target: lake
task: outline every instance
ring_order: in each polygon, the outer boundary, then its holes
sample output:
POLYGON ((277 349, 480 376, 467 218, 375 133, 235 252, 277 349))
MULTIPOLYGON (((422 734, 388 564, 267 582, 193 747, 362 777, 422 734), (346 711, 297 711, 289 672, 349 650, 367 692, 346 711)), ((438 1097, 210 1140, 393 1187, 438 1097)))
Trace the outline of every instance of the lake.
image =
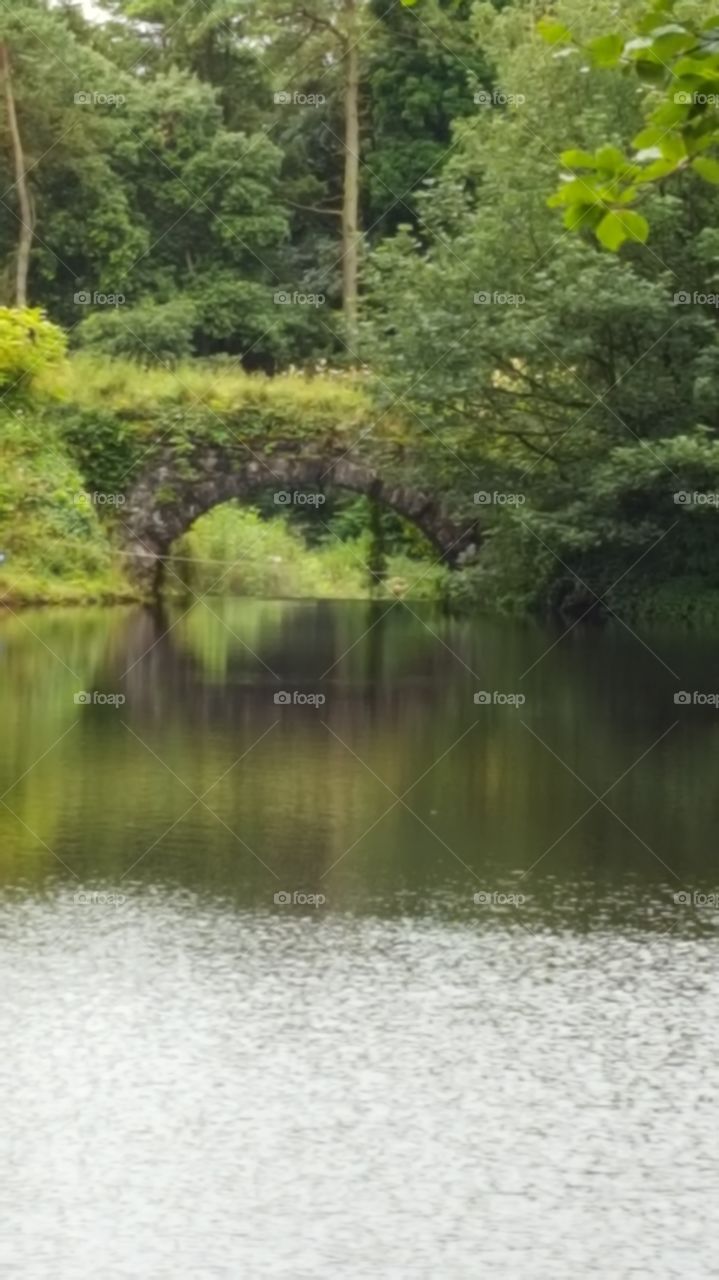
POLYGON ((717 791, 714 772, 719 732, 716 639, 613 627, 562 630, 525 623, 448 618, 427 605, 400 603, 214 600, 168 612, 139 608, 30 610, 0 617, 0 927, 3 1120, 0 1261, 3 1275, 39 1280, 205 1277, 304 1280, 476 1280, 577 1280, 577 1276, 719 1276, 713 1232, 719 1186, 713 1118, 719 1093, 717 791))

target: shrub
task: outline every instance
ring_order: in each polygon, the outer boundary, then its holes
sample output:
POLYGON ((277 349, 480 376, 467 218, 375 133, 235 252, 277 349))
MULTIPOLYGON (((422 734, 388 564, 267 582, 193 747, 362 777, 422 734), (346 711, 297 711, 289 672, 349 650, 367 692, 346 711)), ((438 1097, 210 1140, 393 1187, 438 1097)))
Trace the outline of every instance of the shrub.
POLYGON ((19 309, 0 307, 0 388, 7 394, 14 390, 19 393, 25 392, 36 376, 48 366, 59 361, 64 354, 66 342, 64 332, 47 320, 42 309, 32 308, 19 309))
POLYGON ((78 342, 84 347, 110 356, 129 359, 140 365, 172 365, 192 354, 192 334, 196 319, 194 306, 186 300, 176 300, 165 304, 147 303, 132 307, 115 307, 97 311, 88 316, 78 328, 78 342))
POLYGON ((0 414, 0 437, 2 441, 2 467, 0 471, 0 548, 4 556, 0 569, 0 597, 18 603, 23 601, 130 598, 132 590, 114 561, 112 549, 96 509, 87 497, 83 477, 63 448, 63 443, 47 419, 23 412, 0 414))

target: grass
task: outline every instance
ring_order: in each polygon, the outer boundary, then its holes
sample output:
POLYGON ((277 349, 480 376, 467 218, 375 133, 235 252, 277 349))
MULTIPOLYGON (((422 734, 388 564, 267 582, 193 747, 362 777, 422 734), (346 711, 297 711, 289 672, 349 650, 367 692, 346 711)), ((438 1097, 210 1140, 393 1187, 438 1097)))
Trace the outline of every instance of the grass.
POLYGON ((259 427, 267 433, 306 435, 359 431, 371 423, 377 412, 359 378, 330 374, 313 377, 292 373, 270 378, 200 361, 180 365, 175 369, 156 368, 144 369, 131 362, 78 354, 42 374, 37 383, 38 393, 81 410, 98 409, 144 423, 178 409, 207 411, 208 435, 217 416, 231 415, 234 426, 239 415, 245 415, 253 434, 259 427))
POLYGON ((373 579, 366 565, 370 557, 370 533, 343 540, 332 538, 316 547, 308 548, 300 532, 280 516, 266 520, 254 509, 227 503, 202 516, 175 547, 177 558, 167 579, 172 593, 181 594, 183 581, 197 594, 235 595, 262 598, 366 599, 373 595, 389 597, 399 595, 417 599, 437 599, 442 593, 449 570, 400 554, 389 556, 383 582, 373 579))

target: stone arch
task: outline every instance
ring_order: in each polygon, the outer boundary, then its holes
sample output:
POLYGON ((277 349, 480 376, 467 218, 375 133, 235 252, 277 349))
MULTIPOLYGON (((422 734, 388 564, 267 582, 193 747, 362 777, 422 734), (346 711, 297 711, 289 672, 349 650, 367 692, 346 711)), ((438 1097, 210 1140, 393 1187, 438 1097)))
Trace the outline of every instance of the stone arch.
POLYGON ((331 484, 365 495, 394 510, 417 526, 437 550, 439 559, 452 566, 475 555, 480 540, 475 520, 463 521, 447 512, 437 496, 423 489, 401 483, 348 453, 325 456, 308 455, 305 441, 302 453, 299 445, 276 446, 264 455, 249 449, 199 445, 180 456, 170 449, 158 456, 126 494, 119 521, 121 549, 128 558, 127 571, 145 594, 158 594, 162 581, 162 567, 175 540, 200 516, 219 504, 235 499, 250 499, 263 489, 316 491, 331 484))

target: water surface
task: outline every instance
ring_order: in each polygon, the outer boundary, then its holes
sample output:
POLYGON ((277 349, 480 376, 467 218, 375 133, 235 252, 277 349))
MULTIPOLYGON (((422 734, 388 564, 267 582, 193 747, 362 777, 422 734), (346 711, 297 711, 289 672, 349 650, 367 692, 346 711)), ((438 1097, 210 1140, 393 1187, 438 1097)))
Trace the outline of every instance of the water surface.
POLYGON ((529 625, 449 619, 422 605, 212 601, 168 614, 142 610, 32 611, 0 618, 0 929, 3 1116, 0 1260, 6 1274, 40 1280, 141 1277, 423 1278, 719 1275, 712 1239, 718 1188, 714 1119, 719 1081, 716 981, 718 946, 715 759, 719 714, 713 705, 675 704, 675 694, 718 688, 713 641, 616 629, 560 632, 529 625), (515 700, 475 703, 478 691, 515 700))

